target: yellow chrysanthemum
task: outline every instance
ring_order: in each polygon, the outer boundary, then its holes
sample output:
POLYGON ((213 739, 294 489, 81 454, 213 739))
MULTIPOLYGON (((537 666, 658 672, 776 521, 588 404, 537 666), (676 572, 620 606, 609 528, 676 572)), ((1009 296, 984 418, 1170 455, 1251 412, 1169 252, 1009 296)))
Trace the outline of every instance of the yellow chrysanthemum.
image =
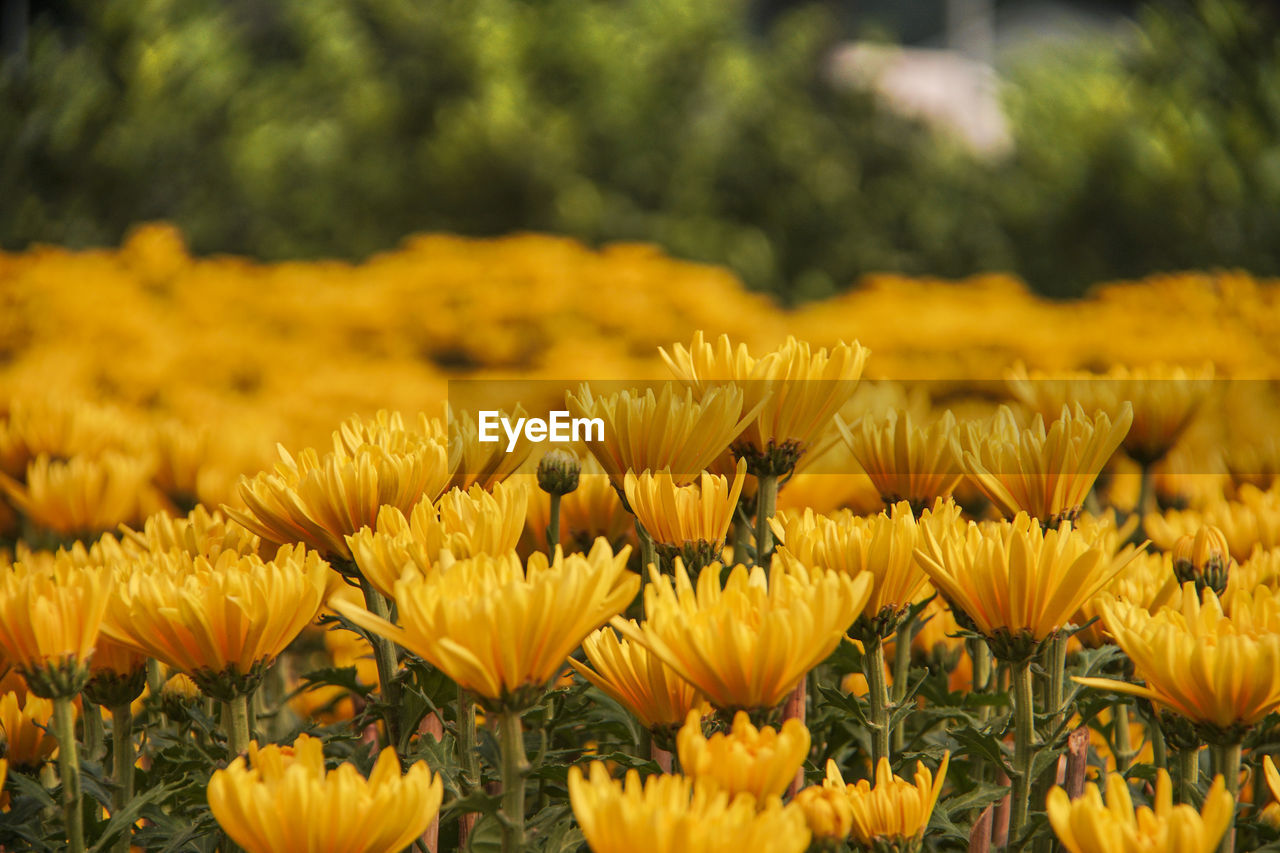
POLYGON ((882 849, 877 844, 897 844, 922 838, 945 780, 950 754, 946 752, 935 776, 922 762, 918 762, 914 783, 893 774, 887 758, 881 758, 876 768, 874 786, 864 779, 854 784, 846 784, 835 762, 829 759, 823 785, 837 791, 843 791, 851 807, 852 823, 849 840, 854 846, 863 849, 882 849))
POLYGON ((140 532, 123 526, 121 544, 126 550, 137 552, 162 553, 177 549, 194 556, 204 556, 215 560, 224 550, 244 555, 258 553, 261 539, 239 524, 229 521, 218 511, 210 511, 200 504, 185 516, 176 517, 163 513, 154 514, 146 519, 140 532))
MULTIPOLYGON (((476 416, 468 412, 461 412, 449 416, 449 453, 452 475, 446 489, 458 489, 466 493, 473 485, 489 491, 516 472, 530 455, 534 445, 522 431, 510 451, 506 436, 495 442, 480 442, 479 437, 479 424, 476 416)), ((510 412, 499 412, 513 423, 529 415, 520 404, 510 412)))
POLYGON ((1163 458, 1186 430, 1211 390, 1214 371, 1212 364, 1195 371, 1163 364, 1154 364, 1143 368, 1114 367, 1103 375, 1082 372, 1063 377, 1017 368, 1009 379, 1009 385, 1015 396, 1046 418, 1050 418, 1064 406, 1079 404, 1090 411, 1101 410, 1117 416, 1126 402, 1133 407, 1133 422, 1123 442, 1124 450, 1136 461, 1149 465, 1163 458))
POLYGON ((695 549, 699 547, 717 557, 724 542, 742 489, 747 466, 744 460, 737 465, 732 483, 727 478, 703 472, 697 482, 680 487, 669 471, 651 472, 646 470, 638 476, 630 471, 625 475, 624 490, 629 504, 647 533, 659 544, 677 549, 695 549))
POLYGON ((132 425, 118 409, 86 403, 81 400, 69 400, 61 397, 15 398, 7 401, 3 417, 0 421, 0 471, 16 479, 23 478, 29 464, 41 456, 64 459, 80 457, 95 459, 110 451, 126 451, 132 449, 132 425))
POLYGON ((1137 552, 1131 545, 1115 555, 1073 529, 1069 521, 1048 530, 1022 512, 1013 521, 985 524, 970 523, 963 535, 938 535, 931 524, 921 524, 921 544, 916 553, 925 572, 939 592, 981 633, 997 644, 992 651, 1007 659, 1019 659, 1052 633, 1067 625, 1080 608, 1117 575, 1137 552))
POLYGON ((1235 562, 1229 552, 1229 546, 1222 531, 1211 525, 1205 525, 1194 534, 1186 534, 1176 541, 1172 550, 1172 569, 1180 582, 1194 581, 1198 589, 1210 588, 1221 595, 1226 589, 1229 575, 1235 568, 1235 562))
POLYGON ((1280 773, 1277 769, 1272 756, 1264 756, 1263 768, 1265 781, 1273 801, 1267 804, 1259 816, 1262 820, 1274 827, 1280 827, 1280 773))
POLYGON ((781 796, 794 779, 809 752, 810 734, 802 721, 793 718, 785 721, 779 730, 768 726, 759 729, 752 725, 746 711, 736 712, 730 732, 718 732, 708 738, 703 735, 700 713, 693 711, 677 735, 677 745, 681 768, 685 774, 699 780, 707 780, 733 795, 745 792, 753 795, 758 803, 764 803, 770 797, 781 796))
POLYGON ((1173 571, 1171 554, 1144 553, 1139 554, 1097 594, 1084 604, 1071 620, 1073 624, 1084 625, 1094 619, 1099 620, 1073 635, 1088 647, 1098 647, 1108 642, 1109 629, 1101 604, 1124 599, 1153 613, 1174 599, 1179 594, 1179 585, 1173 571))
POLYGON ((11 765, 20 768, 36 768, 56 753, 58 742, 52 731, 53 701, 28 692, 23 702, 16 693, 11 691, 0 697, 0 732, 3 736, 5 746, 4 753, 11 765))
POLYGON ((23 484, 0 473, 0 485, 18 510, 39 528, 67 537, 93 537, 103 532, 115 529, 119 524, 133 522, 139 514, 139 498, 146 488, 151 470, 145 460, 112 452, 95 459, 81 456, 59 461, 43 454, 29 463, 23 484))
POLYGON ((970 422, 958 433, 958 445, 967 473, 975 485, 1009 518, 1024 511, 1047 525, 1075 518, 1101 470, 1123 440, 1132 420, 1132 408, 1124 404, 1114 420, 1103 411, 1090 418, 1078 404, 1074 411, 1064 407, 1059 418, 1047 426, 1039 414, 1028 429, 1019 428, 1010 409, 1002 406, 992 422, 970 422))
POLYGON ((1110 632, 1134 664, 1135 674, 1145 685, 1094 678, 1076 678, 1081 684, 1143 697, 1207 729, 1211 734, 1230 740, 1280 706, 1280 599, 1264 587, 1250 592, 1239 590, 1224 602, 1208 588, 1199 596, 1193 583, 1187 583, 1173 603, 1153 615, 1141 606, 1120 599, 1100 604, 1110 632))
POLYGON ((601 397, 593 396, 589 386, 584 384, 577 395, 566 394, 566 405, 574 417, 600 418, 604 426, 604 440, 588 442, 586 446, 619 491, 623 489, 627 471, 668 470, 678 483, 685 483, 697 476, 740 435, 760 407, 745 408, 743 391, 734 387, 714 389, 696 398, 693 389, 686 389, 682 395, 674 383, 665 383, 659 392, 628 390, 601 397))
POLYGON ((1247 484, 1240 488, 1235 500, 1216 502, 1200 510, 1172 510, 1162 514, 1152 513, 1144 516, 1144 529, 1155 545, 1168 551, 1182 535, 1195 534, 1203 526, 1210 525, 1219 528, 1225 536, 1232 557, 1243 563, 1258 546, 1266 550, 1280 547, 1280 487, 1274 487, 1266 492, 1247 484))
POLYGON ((829 353, 825 347, 813 352, 809 344, 790 336, 781 347, 756 359, 742 342, 735 348, 724 334, 713 345, 705 341, 702 331, 697 331, 688 349, 676 344, 670 353, 660 348, 660 354, 676 377, 701 393, 728 384, 741 388, 745 399, 744 408, 759 411, 734 444, 737 456, 747 458, 753 473, 789 474, 798 460, 832 424, 834 416, 854 394, 870 351, 857 342, 837 344, 829 353))
POLYGON ((224 551, 214 560, 177 551, 141 558, 130 564, 120 578, 103 627, 105 634, 191 676, 209 695, 223 700, 250 691, 271 661, 314 619, 325 599, 328 566, 317 553, 298 546, 282 546, 271 561, 224 551))
POLYGON ((734 566, 722 587, 722 565, 714 562, 701 572, 695 589, 681 559, 675 559, 674 579, 654 573, 644 592, 647 621, 640 627, 616 618, 612 625, 625 637, 650 649, 656 656, 707 695, 712 704, 723 710, 769 709, 779 704, 806 674, 833 651, 870 596, 872 581, 866 574, 856 577, 776 563, 768 576, 761 567, 734 566))
POLYGON ((704 695, 642 645, 618 637, 612 629, 605 627, 589 635, 581 644, 591 668, 573 659, 569 659, 570 666, 587 680, 633 713, 645 727, 651 730, 684 725, 691 710, 701 714, 709 709, 704 695))
POLYGON ((802 811, 815 842, 843 842, 849 835, 852 829, 853 820, 852 807, 844 791, 825 785, 813 785, 798 791, 792 803, 802 811))
POLYGON ((1059 840, 1070 853, 1213 853, 1232 822, 1234 810, 1233 798, 1225 789, 1222 777, 1217 777, 1206 796, 1202 812, 1187 804, 1173 805, 1172 786, 1167 770, 1159 769, 1153 806, 1134 808, 1128 785, 1123 776, 1114 773, 1107 776, 1105 804, 1097 785, 1088 784, 1082 796, 1073 801, 1061 787, 1055 787, 1048 796, 1047 809, 1050 823, 1059 840))
POLYGON ((1251 591, 1260 586, 1269 587, 1274 592, 1280 592, 1280 548, 1268 550, 1264 550, 1259 547, 1243 562, 1232 567, 1228 580, 1227 595, 1237 589, 1251 591))
POLYGON ((334 450, 322 456, 312 448, 302 451, 296 459, 280 446, 280 460, 273 471, 240 480, 239 491, 247 509, 223 508, 231 517, 272 545, 303 543, 331 560, 350 561, 352 557, 344 537, 376 524, 380 507, 393 506, 406 513, 421 500, 435 500, 450 479, 450 467, 440 426, 420 415, 420 430, 407 430, 400 415, 381 412, 373 421, 349 420, 334 434, 334 450))
POLYGON ((831 516, 820 516, 807 509, 802 515, 788 514, 772 519, 773 529, 781 544, 775 556, 785 564, 819 568, 855 577, 865 574, 872 579, 872 591, 860 616, 867 621, 867 628, 880 636, 888 636, 894 631, 903 612, 928 586, 928 578, 916 562, 917 527, 911 507, 903 501, 892 508, 892 517, 883 513, 868 518, 856 516, 846 510, 831 516))
POLYGON ((803 853, 811 840, 803 812, 793 806, 784 806, 778 797, 760 805, 749 795, 730 796, 727 792, 682 776, 654 775, 641 782, 638 772, 629 771, 624 782, 613 780, 602 762, 592 762, 587 779, 579 767, 570 768, 568 782, 570 800, 576 819, 593 853, 740 853, 746 849, 760 853, 803 853))
POLYGON ((376 530, 367 527, 347 538, 348 547, 361 574, 382 594, 391 596, 396 583, 407 569, 425 575, 439 562, 442 552, 446 551, 455 558, 463 559, 480 554, 503 555, 516 547, 523 529, 530 494, 526 483, 498 483, 491 493, 474 484, 466 493, 455 488, 434 503, 424 500, 412 509, 407 517, 398 507, 387 505, 379 510, 376 530))
POLYGON ((836 425, 855 459, 875 485, 887 505, 906 500, 917 513, 934 504, 937 499, 949 497, 964 475, 961 460, 952 439, 957 428, 955 416, 949 410, 925 428, 912 423, 910 411, 892 410, 883 418, 864 417, 849 426, 837 415, 836 425))
POLYGON ((639 578, 625 569, 630 547, 615 555, 607 543, 599 539, 588 555, 564 555, 559 549, 550 563, 544 553, 531 556, 526 570, 513 553, 502 556, 480 555, 444 566, 425 577, 408 575, 396 583, 394 591, 402 628, 377 617, 347 601, 334 601, 334 608, 364 628, 386 636, 432 663, 461 685, 492 703, 517 708, 540 697, 548 684, 563 670, 565 660, 589 634, 627 607, 639 588, 639 578))
POLYGON ((402 777, 395 751, 389 747, 382 752, 367 780, 348 762, 326 772, 321 740, 302 734, 291 747, 250 745, 248 761, 239 756, 224 770, 215 771, 206 791, 212 814, 230 838, 249 853, 398 853, 423 833, 439 811, 443 793, 442 779, 419 760, 402 777))
POLYGON ((88 667, 102 624, 110 593, 109 578, 104 570, 72 567, 65 559, 51 572, 25 568, 20 564, 0 572, 0 649, 7 662, 20 670, 33 691, 46 698, 71 697, 80 691, 88 677, 88 667))

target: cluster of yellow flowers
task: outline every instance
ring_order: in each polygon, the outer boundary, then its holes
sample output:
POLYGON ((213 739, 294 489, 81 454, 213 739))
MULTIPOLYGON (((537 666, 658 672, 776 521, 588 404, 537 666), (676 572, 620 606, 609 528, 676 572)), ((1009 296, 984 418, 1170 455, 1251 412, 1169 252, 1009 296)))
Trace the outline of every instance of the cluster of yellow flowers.
MULTIPOLYGON (((110 812, 128 809, 171 743, 226 760, 203 780, 201 804, 230 842, 250 851, 466 849, 494 833, 506 851, 534 849, 572 819, 593 851, 866 850, 1045 848, 1055 835, 1073 853, 1228 849, 1280 834, 1280 778, 1266 753, 1280 704, 1280 445, 1274 440, 1280 305, 1275 288, 1239 276, 1181 277, 1102 289, 1083 303, 1050 306, 999 277, 957 285, 891 280, 786 315, 741 292, 727 274, 631 246, 597 252, 542 236, 483 242, 427 237, 360 266, 190 259, 173 231, 149 227, 118 252, 0 254, 15 348, 0 373, 0 676, 0 718, 12 799, 42 784, 62 796, 62 821, 37 808, 14 809, 73 851, 148 843, 168 830, 162 809, 132 827, 86 820, 81 763, 104 761, 110 812), (530 439, 488 443, 471 414, 439 405, 447 377, 562 379, 555 404, 602 425, 598 438, 542 450, 530 439), (580 729, 569 761, 547 761, 558 697, 575 690, 596 706, 619 705, 637 737, 580 729), (43 324, 83 315, 86 302, 116 320, 48 344, 43 324), (1125 333, 1143 310, 1156 329, 1140 350, 1125 333), (604 738, 614 752, 582 770, 578 763, 604 738), (271 468, 257 449, 265 436, 283 439, 271 468), (323 666, 351 668, 350 679, 302 677, 323 666)), ((503 406, 519 418, 546 405, 546 382, 515 399, 503 406)))

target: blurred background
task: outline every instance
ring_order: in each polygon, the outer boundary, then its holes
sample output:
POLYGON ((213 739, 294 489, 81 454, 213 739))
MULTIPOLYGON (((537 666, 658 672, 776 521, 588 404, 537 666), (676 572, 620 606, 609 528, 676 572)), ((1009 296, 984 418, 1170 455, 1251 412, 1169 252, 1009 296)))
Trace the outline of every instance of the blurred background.
POLYGON ((1094 283, 1170 270, 1240 268, 1261 276, 1280 273, 1280 19, 1274 5, 1224 0, 1077 3, 1040 0, 753 0, 0 0, 0 248, 116 246, 138 222, 174 222, 194 254, 235 253, 261 259, 366 258, 424 230, 479 236, 534 231, 568 235, 594 245, 620 240, 654 242, 676 257, 727 265, 751 287, 789 305, 833 295, 872 271, 950 277, 1008 270, 1048 297, 1076 297, 1094 283))

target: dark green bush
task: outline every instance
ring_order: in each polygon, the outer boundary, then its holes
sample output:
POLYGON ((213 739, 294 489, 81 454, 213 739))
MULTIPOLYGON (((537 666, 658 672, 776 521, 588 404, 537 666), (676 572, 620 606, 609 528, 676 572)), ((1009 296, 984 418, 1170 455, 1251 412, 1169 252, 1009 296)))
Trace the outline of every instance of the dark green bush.
POLYGON ((13 250, 39 240, 76 246, 117 243, 133 222, 167 218, 182 227, 196 252, 238 252, 269 259, 306 256, 362 257, 423 229, 483 235, 525 230, 564 232, 592 242, 626 239, 656 240, 676 255, 729 264, 750 283, 788 302, 825 295, 874 270, 955 276, 991 269, 1013 269, 1047 292, 1066 296, 1099 279, 1185 266, 1242 265, 1264 273, 1280 269, 1279 53, 1274 30, 1243 6, 1214 3, 1145 17, 1142 41, 1128 51, 1026 72, 1010 94, 1019 151, 1004 163, 984 163, 863 94, 836 91, 824 80, 824 59, 837 27, 816 7, 783 17, 762 36, 749 29, 744 0, 549 0, 80 0, 73 22, 36 20, 25 74, 9 69, 0 81, 0 243, 13 250))

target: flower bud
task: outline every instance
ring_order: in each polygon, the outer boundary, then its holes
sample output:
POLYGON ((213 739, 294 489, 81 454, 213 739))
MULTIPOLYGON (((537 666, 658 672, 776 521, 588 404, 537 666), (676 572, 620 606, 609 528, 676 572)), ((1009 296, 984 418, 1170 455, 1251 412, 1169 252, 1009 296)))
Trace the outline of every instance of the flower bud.
POLYGON ((1173 569, 1180 583, 1194 581, 1198 593, 1209 587, 1218 595, 1222 595, 1226 588, 1230 569, 1233 564, 1225 535, 1218 527, 1207 525, 1202 527, 1193 535, 1188 534, 1179 538, 1173 548, 1173 569))
POLYGON ((537 468, 537 480, 541 489, 551 495, 564 495, 575 491, 579 485, 580 462, 572 452, 561 448, 549 450, 542 458, 537 468))
POLYGON ((834 842, 838 844, 847 838, 852 828, 852 813, 850 804, 845 792, 829 786, 812 785, 798 792, 794 799, 794 803, 803 812, 815 843, 821 846, 834 842))

